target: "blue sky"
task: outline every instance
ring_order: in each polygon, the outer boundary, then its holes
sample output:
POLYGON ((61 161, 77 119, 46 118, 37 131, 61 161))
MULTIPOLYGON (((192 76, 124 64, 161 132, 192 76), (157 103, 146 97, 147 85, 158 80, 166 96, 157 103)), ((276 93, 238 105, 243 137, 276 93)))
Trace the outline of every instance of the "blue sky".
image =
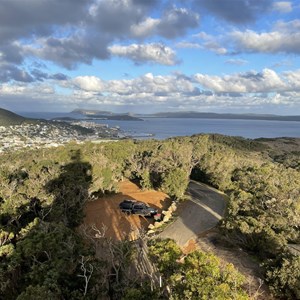
POLYGON ((300 114, 300 3, 295 1, 249 0, 192 0, 188 1, 128 0, 0 0, 0 107, 16 111, 70 111, 76 108, 107 110, 119 112, 199 111, 249 113, 300 114))

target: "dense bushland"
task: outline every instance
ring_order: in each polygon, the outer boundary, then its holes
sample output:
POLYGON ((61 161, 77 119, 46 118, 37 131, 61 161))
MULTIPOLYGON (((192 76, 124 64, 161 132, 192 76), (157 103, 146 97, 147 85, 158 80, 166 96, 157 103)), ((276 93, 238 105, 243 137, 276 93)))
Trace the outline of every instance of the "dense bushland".
MULTIPOLYGON (((117 282, 112 263, 118 255, 130 261, 135 254, 121 243, 114 251, 110 251, 110 257, 102 260, 95 256, 96 250, 86 242, 76 229, 82 222, 84 204, 108 193, 118 192, 117 182, 125 178, 137 180, 144 189, 153 188, 162 190, 175 199, 182 198, 188 185, 190 178, 208 183, 228 194, 229 198, 226 216, 220 226, 223 231, 232 241, 248 250, 262 262, 266 278, 275 294, 291 299, 300 298, 299 258, 289 252, 289 244, 300 244, 299 228, 300 224, 300 190, 299 153, 294 151, 290 157, 287 152, 276 155, 274 148, 270 149, 267 144, 256 141, 218 135, 198 135, 159 141, 154 140, 142 141, 134 141, 130 140, 99 144, 86 143, 81 145, 72 144, 54 149, 44 149, 4 154, 0 156, 0 298, 11 299, 80 299, 84 296, 93 300, 99 295, 110 295, 111 299, 119 298, 130 299, 130 293, 135 296, 141 291, 155 299, 154 294, 144 285, 139 284, 139 278, 124 282, 130 263, 120 265, 117 282)), ((195 287, 188 274, 195 274, 184 267, 186 262, 179 266, 185 275, 184 295, 179 292, 180 281, 170 275, 170 283, 173 287, 174 299, 187 296, 195 287)), ((223 286, 220 277, 209 279, 218 283, 227 291, 232 288, 223 286)), ((201 254, 196 254, 191 260, 208 260, 201 254)), ((198 264, 188 263, 196 269, 203 268, 198 264)), ((218 271, 224 277, 223 271, 218 271)))

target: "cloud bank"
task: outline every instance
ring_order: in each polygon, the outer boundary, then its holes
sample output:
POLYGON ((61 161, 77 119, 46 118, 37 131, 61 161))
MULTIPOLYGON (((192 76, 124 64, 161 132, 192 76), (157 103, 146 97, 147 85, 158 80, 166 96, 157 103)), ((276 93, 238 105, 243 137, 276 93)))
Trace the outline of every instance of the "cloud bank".
POLYGON ((4 83, 0 88, 0 95, 6 95, 10 102, 19 101, 21 95, 25 93, 32 99, 48 104, 73 104, 73 107, 93 107, 97 105, 115 107, 115 111, 122 107, 136 107, 147 108, 151 107, 155 112, 155 106, 159 105, 159 109, 163 108, 177 110, 202 109, 209 106, 218 109, 239 109, 247 107, 254 108, 267 105, 292 107, 300 105, 300 70, 278 73, 270 69, 265 69, 260 72, 253 71, 221 76, 199 73, 189 76, 179 73, 165 76, 148 73, 132 79, 104 80, 96 76, 79 76, 72 78, 52 77, 57 88, 72 91, 68 94, 57 92, 53 86, 42 82, 29 85, 22 83, 13 85, 4 83))

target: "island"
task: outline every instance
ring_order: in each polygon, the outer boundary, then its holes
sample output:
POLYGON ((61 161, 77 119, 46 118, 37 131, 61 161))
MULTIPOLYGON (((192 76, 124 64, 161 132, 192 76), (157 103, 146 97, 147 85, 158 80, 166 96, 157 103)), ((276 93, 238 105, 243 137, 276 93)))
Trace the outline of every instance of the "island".
POLYGON ((143 121, 143 119, 139 117, 135 116, 130 113, 115 113, 106 111, 92 110, 80 109, 76 109, 71 112, 71 114, 76 114, 80 116, 85 120, 110 120, 131 121, 143 121))

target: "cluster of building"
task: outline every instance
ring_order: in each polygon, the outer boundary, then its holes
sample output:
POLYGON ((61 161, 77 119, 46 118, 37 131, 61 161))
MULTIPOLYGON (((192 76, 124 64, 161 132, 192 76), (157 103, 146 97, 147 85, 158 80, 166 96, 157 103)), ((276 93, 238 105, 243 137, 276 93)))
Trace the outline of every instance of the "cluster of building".
POLYGON ((0 126, 0 152, 13 151, 25 148, 36 148, 36 149, 44 147, 57 147, 66 143, 73 141, 80 143, 88 140, 91 141, 96 141, 100 139, 117 139, 123 136, 118 128, 110 128, 106 125, 89 122, 77 122, 69 124, 62 122, 39 122, 37 123, 29 124, 25 123, 21 125, 0 126))

